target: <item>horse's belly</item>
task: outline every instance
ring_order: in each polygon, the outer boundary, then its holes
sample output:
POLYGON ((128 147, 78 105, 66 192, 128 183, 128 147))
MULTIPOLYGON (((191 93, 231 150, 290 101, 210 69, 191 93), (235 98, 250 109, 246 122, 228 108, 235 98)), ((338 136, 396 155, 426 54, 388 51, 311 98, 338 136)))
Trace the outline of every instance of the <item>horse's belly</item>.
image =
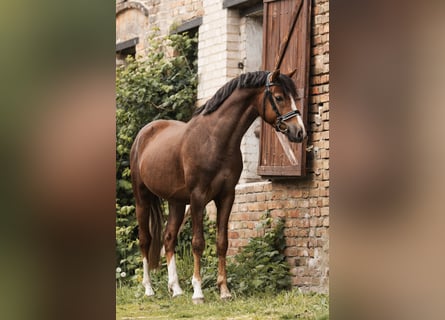
POLYGON ((184 181, 184 175, 182 165, 179 157, 181 140, 184 123, 172 122, 168 127, 164 124, 170 124, 170 121, 163 121, 160 128, 154 128, 154 134, 150 137, 146 137, 144 148, 140 154, 139 163, 139 170, 144 183, 153 193, 165 199, 172 199, 180 201, 188 201, 189 196, 184 181))

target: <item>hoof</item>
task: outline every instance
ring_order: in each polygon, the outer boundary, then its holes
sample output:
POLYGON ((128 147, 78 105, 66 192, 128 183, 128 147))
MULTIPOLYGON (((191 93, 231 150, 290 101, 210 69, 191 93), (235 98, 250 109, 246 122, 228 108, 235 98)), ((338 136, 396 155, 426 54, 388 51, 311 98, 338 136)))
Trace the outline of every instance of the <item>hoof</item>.
POLYGON ((146 290, 145 292, 145 296, 149 297, 153 297, 155 294, 153 290, 146 290))
POLYGON ((182 291, 177 291, 179 292, 174 292, 172 296, 173 298, 178 297, 184 294, 183 293, 182 291))
POLYGON ((204 298, 194 298, 193 300, 192 298, 193 304, 197 305, 198 304, 203 304, 204 302, 204 298))
POLYGON ((171 292, 173 298, 179 296, 183 294, 183 292, 181 288, 178 284, 173 284, 175 285, 169 285, 168 288, 169 292, 171 292))
POLYGON ((229 293, 224 293, 226 294, 221 294, 220 298, 223 300, 230 300, 232 297, 233 296, 229 293))

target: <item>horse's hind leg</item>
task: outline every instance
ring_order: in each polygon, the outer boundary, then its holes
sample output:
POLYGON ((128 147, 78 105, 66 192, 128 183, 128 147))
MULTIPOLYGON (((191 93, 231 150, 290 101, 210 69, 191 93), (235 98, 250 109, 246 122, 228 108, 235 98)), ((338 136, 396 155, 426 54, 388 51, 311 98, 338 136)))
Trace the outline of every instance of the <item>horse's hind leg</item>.
POLYGON ((168 270, 168 287, 172 292, 173 297, 177 296, 182 294, 183 292, 179 284, 176 266, 175 254, 174 256, 178 232, 184 218, 185 204, 173 202, 169 201, 169 213, 167 225, 165 230, 164 239, 164 244, 166 255, 167 264, 168 270))
POLYGON ((141 253, 143 257, 143 278, 142 283, 145 288, 145 295, 149 296, 153 296, 154 292, 152 288, 149 274, 148 259, 148 254, 150 246, 151 238, 149 231, 149 207, 141 204, 136 204, 136 215, 138 223, 139 229, 139 245, 141 253))

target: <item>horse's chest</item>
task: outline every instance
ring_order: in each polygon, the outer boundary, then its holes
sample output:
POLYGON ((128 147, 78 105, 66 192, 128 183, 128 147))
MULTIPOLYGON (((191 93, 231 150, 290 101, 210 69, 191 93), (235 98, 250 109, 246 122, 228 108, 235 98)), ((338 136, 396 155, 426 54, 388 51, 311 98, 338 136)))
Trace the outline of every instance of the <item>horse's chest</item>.
POLYGON ((213 157, 210 167, 214 168, 213 169, 213 174, 216 176, 225 176, 223 177, 237 175, 238 172, 241 173, 242 167, 242 159, 241 154, 226 153, 222 152, 213 157))
POLYGON ((233 159, 225 159, 219 163, 219 165, 215 167, 212 174, 210 175, 211 179, 211 184, 216 188, 214 189, 219 189, 224 186, 232 185, 236 185, 241 173, 242 169, 242 161, 238 161, 233 159))

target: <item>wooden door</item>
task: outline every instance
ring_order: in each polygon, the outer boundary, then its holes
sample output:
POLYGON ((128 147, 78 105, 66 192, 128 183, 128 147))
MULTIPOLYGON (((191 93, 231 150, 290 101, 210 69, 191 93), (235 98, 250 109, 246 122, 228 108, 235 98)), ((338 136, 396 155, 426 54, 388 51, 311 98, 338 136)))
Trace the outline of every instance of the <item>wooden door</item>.
MULTIPOLYGON (((311 0, 264 0, 263 39, 263 70, 274 71, 280 52, 280 45, 289 33, 294 12, 298 10, 298 17, 289 38, 288 45, 284 52, 283 58, 279 69, 284 73, 297 69, 293 79, 296 84, 299 100, 295 102, 303 117, 304 123, 307 124, 307 110, 309 86, 310 50, 310 34, 311 0)), ((274 128, 262 122, 261 128, 260 147, 258 174, 267 177, 293 177, 306 175, 306 143, 292 143, 280 133, 276 132, 274 128)))

